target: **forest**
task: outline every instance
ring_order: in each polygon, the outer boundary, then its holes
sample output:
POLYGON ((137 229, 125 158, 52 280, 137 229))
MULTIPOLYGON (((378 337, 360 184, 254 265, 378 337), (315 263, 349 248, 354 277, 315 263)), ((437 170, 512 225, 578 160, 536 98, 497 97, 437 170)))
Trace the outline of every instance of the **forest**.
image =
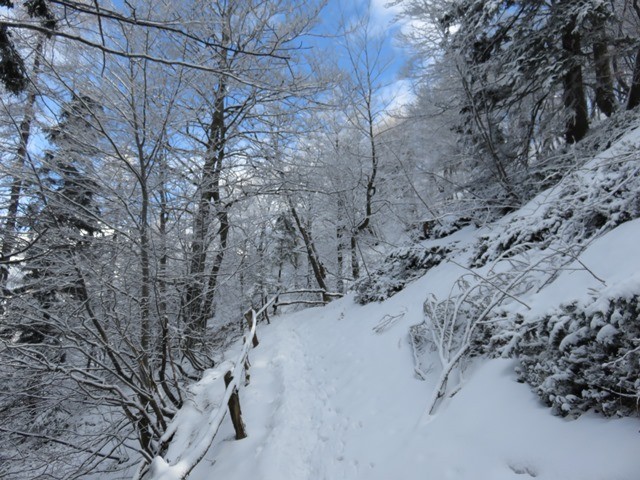
POLYGON ((434 409, 458 360, 467 355, 518 355, 522 362, 521 380, 554 395, 549 405, 559 415, 573 415, 594 408, 604 415, 637 415, 640 387, 639 290, 608 298, 606 318, 566 304, 556 316, 539 314, 537 332, 521 332, 522 316, 498 307, 531 288, 527 274, 544 270, 553 279, 560 263, 575 260, 592 240, 640 216, 638 153, 624 151, 591 176, 578 177, 586 164, 640 124, 640 6, 637 0, 393 0, 395 47, 407 56, 402 76, 412 93, 401 100, 393 94, 394 62, 387 31, 374 21, 372 1, 336 15, 334 1, 256 0, 0 0, 0 477, 10 479, 129 478, 166 449, 165 432, 184 403, 188 386, 222 361, 226 348, 243 337, 243 313, 279 293, 278 311, 327 304, 354 291, 358 304, 383 301, 448 257, 454 247, 445 241, 426 249, 421 241, 444 238, 466 227, 480 228, 516 212, 514 220, 475 244, 467 268, 481 268, 517 256, 534 245, 550 255, 507 276, 492 270, 475 286, 459 281, 460 294, 445 301, 428 300, 423 309, 432 322, 411 327, 416 349, 426 340, 438 345, 444 375, 430 406, 434 409), (557 319, 582 315, 573 332, 587 345, 578 360, 540 343, 566 329, 557 319), (591 379, 576 397, 575 382, 542 382, 565 361, 591 379), (520 208, 554 185, 565 185, 557 201, 543 211, 517 216, 520 208), (479 324, 496 316, 510 320, 507 328, 479 324), (458 340, 462 316, 475 319, 458 340))

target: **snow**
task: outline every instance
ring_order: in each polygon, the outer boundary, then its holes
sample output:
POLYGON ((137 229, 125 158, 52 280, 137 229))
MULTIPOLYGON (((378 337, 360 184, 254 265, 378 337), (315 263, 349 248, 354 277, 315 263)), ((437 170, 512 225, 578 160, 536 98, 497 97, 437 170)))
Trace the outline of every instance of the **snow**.
MULTIPOLYGON (((543 192, 522 209, 507 216, 489 227, 463 229, 447 238, 422 242, 424 248, 455 245, 454 252, 419 278, 407 283, 401 291, 380 303, 357 305, 352 294, 327 306, 272 318, 271 325, 259 326, 260 345, 251 352, 251 384, 239 391, 248 437, 236 442, 228 417, 205 458, 188 477, 194 480, 221 478, 228 480, 375 480, 404 479, 501 480, 531 478, 546 480, 638 480, 640 469, 640 420, 636 418, 604 418, 588 412, 575 420, 554 416, 527 384, 518 383, 513 359, 476 359, 466 366, 458 387, 452 384, 432 415, 424 414, 443 368, 436 352, 426 348, 420 352, 418 376, 408 329, 424 321, 423 304, 429 295, 442 301, 455 292, 456 281, 463 275, 481 283, 496 272, 514 275, 522 267, 527 273, 526 282, 514 286, 497 308, 507 319, 522 315, 526 323, 552 314, 551 342, 568 330, 558 348, 570 350, 590 330, 597 330, 596 342, 606 345, 617 337, 624 316, 613 314, 610 325, 596 315, 587 326, 572 328, 574 319, 561 313, 561 305, 576 304, 586 313, 604 312, 614 298, 630 298, 640 292, 640 254, 636 246, 640 233, 640 220, 612 223, 598 235, 560 229, 553 209, 564 203, 566 192, 581 191, 607 173, 606 163, 622 161, 640 140, 640 129, 624 137, 575 174, 564 191, 559 187, 543 192), (508 245, 513 238, 525 247, 498 263, 500 246, 508 245), (469 267, 481 238, 490 250, 471 274, 469 267), (526 227, 548 227, 544 241, 536 241, 526 227), (572 250, 559 261, 546 259, 564 248, 572 250), (557 276, 548 274, 559 265, 557 276)), ((575 396, 567 394, 560 398, 561 408, 569 411, 575 396)), ((582 204, 581 218, 590 219, 590 205, 582 204)), ((599 195, 595 186, 586 197, 597 201, 599 195)), ((544 381, 553 381, 565 373, 561 371, 544 381)), ((609 211, 614 213, 623 210, 613 205, 609 211)), ((158 462, 158 471, 168 467, 158 462)))
POLYGON ((599 331, 596 338, 598 342, 603 343, 609 343, 610 339, 619 333, 617 329, 613 325, 607 324, 602 327, 599 331))
MULTIPOLYGON (((222 478, 229 480, 355 480, 422 479, 493 480, 531 478, 554 480, 637 480, 640 469, 640 420, 631 418, 603 418, 590 413, 573 420, 553 416, 527 384, 517 383, 514 360, 477 360, 465 370, 462 387, 443 399, 433 416, 424 414, 440 373, 440 364, 434 352, 426 369, 422 365, 423 380, 415 374, 413 353, 408 336, 409 328, 423 321, 422 304, 429 294, 445 299, 457 278, 466 273, 470 247, 484 231, 469 229, 455 236, 460 248, 454 262, 443 262, 384 302, 357 306, 352 294, 327 306, 272 318, 271 325, 259 325, 260 346, 251 351, 251 384, 239 391, 248 438, 235 442, 230 420, 226 418, 212 447, 188 478, 195 480, 222 478)), ((573 301, 582 302, 591 309, 607 306, 606 298, 636 294, 640 286, 640 259, 635 246, 640 234, 640 219, 623 224, 594 241, 546 287, 524 296, 531 318, 573 301)), ((158 475, 173 479, 179 465, 172 468, 157 458, 153 466, 158 475)), ((599 330, 597 341, 607 343, 618 331, 608 324, 599 330)), ((562 339, 561 349, 580 339, 580 329, 562 339)), ((525 312, 523 304, 511 300, 504 309, 525 312)), ((192 391, 213 399, 205 384, 192 391)), ((192 428, 198 424, 195 416, 187 421, 192 428)), ((572 320, 560 317, 557 326, 572 320)), ((182 450, 191 440, 180 440, 182 450)))
POLYGON ((148 477, 156 480, 179 480, 187 474, 192 466, 206 450, 211 441, 211 425, 215 430, 225 412, 226 405, 223 400, 225 389, 223 378, 227 372, 233 371, 235 365, 229 361, 221 363, 218 367, 206 371, 200 381, 190 387, 184 404, 174 418, 163 436, 162 441, 172 440, 164 457, 155 457, 151 464, 148 477), (225 405, 221 410, 220 405, 225 405))
POLYGON ((640 469, 640 422, 635 419, 605 419, 587 415, 572 421, 552 416, 527 386, 516 382, 512 360, 483 360, 467 371, 464 387, 452 398, 447 398, 427 424, 421 420, 438 371, 432 371, 424 382, 414 376, 412 355, 407 335, 408 327, 422 321, 422 302, 427 291, 438 290, 446 294, 445 279, 461 274, 457 266, 442 264, 386 302, 359 306, 349 297, 326 306, 272 319, 271 326, 260 325, 261 345, 252 352, 252 383, 241 391, 241 401, 249 438, 234 442, 230 422, 223 423, 222 436, 190 477, 195 480, 222 478, 229 480, 253 478, 262 480, 415 479, 451 479, 488 480, 532 478, 562 480, 636 480, 640 469), (396 321, 377 334, 374 329, 382 320, 403 313, 396 321))
MULTIPOLYGON (((553 288, 546 288, 523 300, 533 307, 529 312, 530 317, 541 316, 553 310, 556 306, 573 302, 588 304, 591 311, 605 308, 606 299, 620 297, 627 298, 640 291, 640 256, 637 251, 637 242, 640 237, 640 218, 623 224, 594 241, 578 256, 577 260, 566 266, 552 284, 553 288), (592 303, 593 290, 598 290, 601 301, 592 303)), ((515 313, 524 311, 517 304, 510 310, 515 313)))

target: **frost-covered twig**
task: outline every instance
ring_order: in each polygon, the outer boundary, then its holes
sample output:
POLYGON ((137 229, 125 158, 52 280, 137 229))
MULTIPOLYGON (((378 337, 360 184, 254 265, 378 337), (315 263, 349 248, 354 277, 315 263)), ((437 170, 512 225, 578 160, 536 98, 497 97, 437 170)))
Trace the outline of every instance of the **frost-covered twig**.
POLYGON ((606 286, 606 282, 601 278, 594 273, 586 264, 579 259, 577 255, 572 252, 570 248, 564 249, 562 250, 551 247, 548 247, 548 249, 559 254, 564 255, 570 257, 574 261, 580 264, 583 270, 590 274, 593 278, 599 282, 604 286, 606 286))
POLYGON ((432 415, 440 398, 444 395, 449 377, 462 360, 472 349, 473 335, 478 327, 485 324, 490 316, 499 305, 509 298, 529 308, 527 304, 518 298, 515 292, 522 288, 527 289, 531 288, 531 282, 528 277, 549 259, 548 255, 520 270, 498 273, 494 273, 498 268, 498 263, 509 256, 507 250, 494 264, 485 275, 461 266, 469 272, 460 276, 453 286, 447 299, 439 302, 432 294, 424 303, 425 316, 429 323, 432 340, 435 345, 442 368, 441 373, 436 383, 433 393, 425 411, 428 416, 432 415), (470 282, 469 278, 476 279, 475 283, 470 282))
POLYGON ((487 284, 496 289, 508 297, 519 303, 525 307, 529 310, 531 310, 530 306, 515 296, 506 291, 503 291, 499 285, 490 278, 486 277, 475 271, 455 261, 451 260, 451 264, 452 263, 462 268, 468 270, 473 276, 477 277, 487 284))
POLYGON ((633 349, 628 351, 622 356, 621 357, 610 362, 605 363, 600 366, 604 367, 609 367, 614 365, 622 361, 627 357, 632 354, 639 352, 640 352, 640 344, 639 346, 633 349))
POLYGON ((403 318, 407 311, 405 310, 395 315, 387 314, 382 317, 382 318, 378 323, 372 330, 376 333, 381 333, 389 328, 399 320, 403 318))

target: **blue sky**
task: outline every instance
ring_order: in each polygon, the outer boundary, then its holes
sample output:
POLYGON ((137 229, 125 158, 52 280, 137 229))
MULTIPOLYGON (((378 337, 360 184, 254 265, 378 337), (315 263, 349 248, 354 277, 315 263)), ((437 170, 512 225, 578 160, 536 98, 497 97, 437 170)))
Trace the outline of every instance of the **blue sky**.
MULTIPOLYGON (((350 23, 355 23, 356 19, 365 14, 369 4, 370 12, 370 28, 373 35, 373 41, 380 42, 382 49, 382 55, 389 61, 384 73, 383 82, 389 85, 382 90, 382 95, 386 97, 384 103, 391 103, 391 108, 396 107, 410 100, 411 96, 410 82, 401 76, 407 60, 407 54, 397 37, 400 32, 406 25, 395 20, 400 8, 387 6, 388 0, 329 0, 321 15, 322 25, 318 28, 321 33, 329 35, 336 32, 339 23, 343 17, 350 23)), ((325 47, 329 46, 341 65, 346 66, 346 54, 342 49, 333 47, 344 42, 339 38, 328 38, 320 41, 325 47)))

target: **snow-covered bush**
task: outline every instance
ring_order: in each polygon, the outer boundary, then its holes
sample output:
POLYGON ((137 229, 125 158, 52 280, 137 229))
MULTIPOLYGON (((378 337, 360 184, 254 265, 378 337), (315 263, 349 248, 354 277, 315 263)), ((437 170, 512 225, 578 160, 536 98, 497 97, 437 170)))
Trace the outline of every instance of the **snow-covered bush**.
POLYGON ((424 220, 413 225, 412 238, 417 241, 420 241, 430 239, 440 239, 449 236, 465 227, 474 223, 473 219, 469 217, 462 217, 451 215, 446 215, 440 219, 424 220))
POLYGON ((529 308, 517 297, 543 282, 549 274, 539 275, 539 268, 548 271, 548 266, 556 255, 547 256, 533 263, 500 259, 484 274, 471 271, 459 277, 454 284, 448 297, 441 300, 430 294, 424 303, 424 323, 411 327, 410 334, 415 362, 415 370, 419 377, 424 378, 426 373, 424 357, 429 350, 437 352, 441 370, 431 399, 427 411, 432 414, 439 399, 447 393, 447 384, 454 373, 462 374, 464 360, 484 352, 482 346, 494 328, 494 319, 496 309, 506 302, 511 301, 517 302, 529 308), (505 270, 505 263, 512 267, 505 270))
POLYGON ((637 140, 630 138, 618 143, 615 148, 608 150, 581 168, 569 174, 555 187, 541 194, 511 217, 505 220, 502 227, 481 238, 471 262, 472 267, 479 267, 497 258, 510 249, 514 254, 531 248, 544 249, 554 242, 565 244, 577 244, 611 230, 622 223, 640 217, 640 167, 637 140))
POLYGON ((381 266, 369 276, 364 277, 355 284, 355 301, 362 304, 385 300, 401 290, 409 282, 423 275, 427 271, 441 263, 450 251, 448 247, 438 246, 427 248, 417 244, 406 248, 399 248, 386 257, 381 266))
POLYGON ((640 294, 617 296, 594 302, 589 308, 575 304, 562 306, 555 313, 547 315, 535 322, 530 321, 523 325, 525 329, 517 344, 516 352, 520 360, 519 375, 521 380, 531 385, 544 402, 553 408, 554 413, 561 415, 578 415, 590 409, 600 412, 605 415, 639 415, 640 408, 640 294))

